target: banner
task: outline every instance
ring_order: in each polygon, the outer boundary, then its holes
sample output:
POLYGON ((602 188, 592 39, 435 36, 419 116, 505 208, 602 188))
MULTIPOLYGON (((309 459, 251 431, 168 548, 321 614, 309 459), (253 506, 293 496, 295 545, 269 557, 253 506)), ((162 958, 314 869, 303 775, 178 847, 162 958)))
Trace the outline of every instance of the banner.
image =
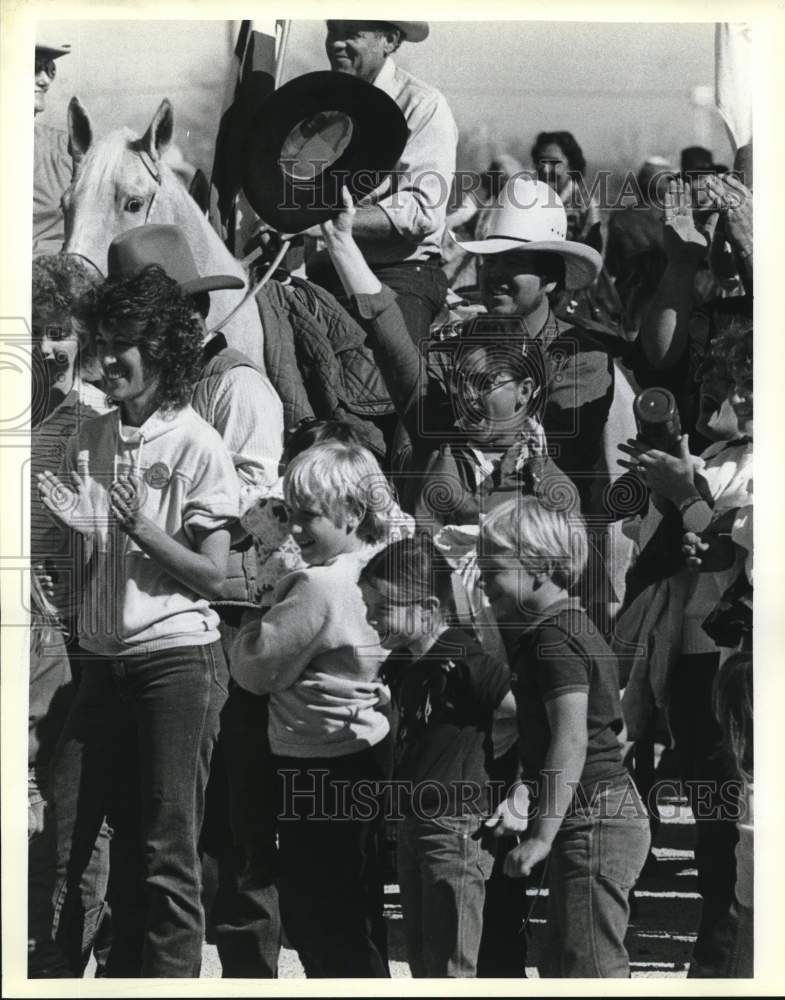
POLYGON ((244 144, 261 101, 273 91, 280 80, 289 21, 247 20, 239 23, 234 50, 235 59, 217 137, 211 183, 217 217, 212 220, 230 251, 237 256, 242 256, 243 246, 257 220, 241 193, 244 144))
POLYGON ((752 41, 750 25, 742 23, 717 23, 715 32, 715 102, 729 132, 734 151, 752 141, 752 41))

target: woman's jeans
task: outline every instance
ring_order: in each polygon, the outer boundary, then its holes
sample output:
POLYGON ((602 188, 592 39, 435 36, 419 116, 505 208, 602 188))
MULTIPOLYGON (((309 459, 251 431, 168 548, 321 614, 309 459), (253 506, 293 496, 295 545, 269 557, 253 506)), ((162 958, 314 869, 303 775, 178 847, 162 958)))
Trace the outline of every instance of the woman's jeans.
POLYGON ((473 836, 482 820, 476 816, 439 816, 428 818, 411 815, 405 816, 399 828, 397 862, 408 959, 413 977, 477 977, 477 961, 482 933, 486 880, 490 878, 494 858, 473 836))
POLYGON ((629 892, 637 880, 649 852, 650 834, 648 813, 630 781, 611 788, 603 787, 585 804, 573 804, 556 837, 549 857, 547 926, 545 944, 539 971, 542 977, 629 978, 629 961, 624 942, 629 916, 629 892))
POLYGON ((204 809, 204 793, 220 712, 227 695, 228 673, 220 642, 208 645, 175 647, 148 655, 106 658, 82 653, 83 675, 55 757, 53 780, 58 828, 58 884, 55 900, 55 930, 73 925, 82 875, 89 862, 104 816, 113 830, 109 890, 113 938, 104 973, 117 977, 192 977, 199 976, 205 921, 200 900, 201 876, 197 847, 204 809))

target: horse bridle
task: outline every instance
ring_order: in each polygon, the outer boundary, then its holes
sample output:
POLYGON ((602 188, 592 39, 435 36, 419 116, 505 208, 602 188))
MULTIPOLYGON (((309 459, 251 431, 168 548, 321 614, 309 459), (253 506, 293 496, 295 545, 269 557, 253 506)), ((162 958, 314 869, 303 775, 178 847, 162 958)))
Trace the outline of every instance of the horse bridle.
MULTIPOLYGON (((289 240, 284 239, 277 255, 261 278, 253 285, 249 283, 244 295, 228 315, 223 318, 220 323, 208 331, 211 334, 216 332, 242 308, 248 300, 260 290, 278 267, 288 248, 289 240)), ((157 187, 161 186, 162 181, 160 172, 151 156, 147 151, 142 149, 136 151, 144 167, 156 183, 157 187)), ((156 190, 150 200, 145 218, 145 224, 147 224, 157 192, 156 190)))
POLYGON ((161 186, 162 180, 160 172, 149 153, 145 150, 138 150, 137 154, 145 168, 157 185, 150 200, 145 217, 144 224, 147 224, 157 192, 157 188, 161 186))

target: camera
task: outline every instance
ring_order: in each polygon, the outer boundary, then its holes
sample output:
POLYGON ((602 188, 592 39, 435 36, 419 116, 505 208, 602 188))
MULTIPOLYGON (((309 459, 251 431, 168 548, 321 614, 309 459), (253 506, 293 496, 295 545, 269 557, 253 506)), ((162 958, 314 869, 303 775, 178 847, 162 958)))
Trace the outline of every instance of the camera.
POLYGON ((675 398, 669 390, 661 387, 652 387, 644 390, 636 395, 633 406, 635 418, 640 439, 650 447, 666 452, 673 452, 677 447, 681 434, 681 427, 679 413, 675 398))

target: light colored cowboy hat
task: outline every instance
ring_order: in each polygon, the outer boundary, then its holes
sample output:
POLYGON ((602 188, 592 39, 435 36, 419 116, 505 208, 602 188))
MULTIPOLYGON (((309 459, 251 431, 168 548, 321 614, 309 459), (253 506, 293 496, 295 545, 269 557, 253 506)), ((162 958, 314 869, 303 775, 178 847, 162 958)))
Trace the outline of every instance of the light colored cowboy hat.
POLYGON ((429 26, 428 22, 413 21, 397 21, 385 19, 384 23, 393 25, 399 30, 406 41, 415 43, 425 40, 429 34, 429 26))
POLYGON ((567 218, 563 204, 556 192, 545 183, 528 176, 512 177, 504 187, 495 205, 491 207, 483 239, 472 241, 458 241, 451 231, 451 238, 464 250, 473 254, 490 255, 512 251, 552 252, 562 257, 565 263, 565 288, 573 290, 585 287, 596 279, 602 269, 602 259, 599 253, 588 245, 566 240, 567 218))
POLYGON ((67 43, 61 43, 58 45, 53 44, 50 39, 36 39, 35 49, 36 53, 41 53, 52 59, 56 59, 71 52, 71 46, 67 43))
POLYGON ((108 248, 108 278, 132 278, 148 265, 157 264, 177 283, 184 294, 191 295, 221 289, 239 289, 245 287, 243 281, 236 276, 226 275, 200 276, 191 251, 183 231, 176 225, 146 224, 129 230, 114 239, 108 248))

